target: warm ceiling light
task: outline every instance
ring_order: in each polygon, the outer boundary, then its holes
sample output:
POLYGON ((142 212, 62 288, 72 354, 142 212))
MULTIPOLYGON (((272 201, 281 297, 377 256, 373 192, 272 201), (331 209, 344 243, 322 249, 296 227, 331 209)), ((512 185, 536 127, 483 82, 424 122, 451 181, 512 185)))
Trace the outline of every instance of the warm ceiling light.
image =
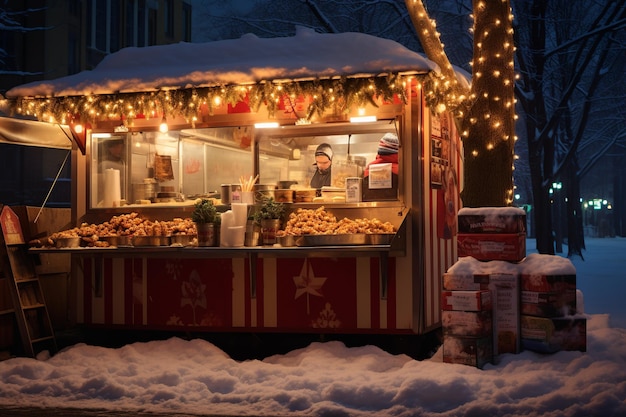
POLYGON ((375 122, 376 122, 378 118, 374 115, 371 116, 358 116, 350 117, 350 122, 353 123, 375 122))
POLYGON ((280 126, 278 122, 258 122, 260 123, 255 123, 254 126, 256 128, 276 128, 280 126))

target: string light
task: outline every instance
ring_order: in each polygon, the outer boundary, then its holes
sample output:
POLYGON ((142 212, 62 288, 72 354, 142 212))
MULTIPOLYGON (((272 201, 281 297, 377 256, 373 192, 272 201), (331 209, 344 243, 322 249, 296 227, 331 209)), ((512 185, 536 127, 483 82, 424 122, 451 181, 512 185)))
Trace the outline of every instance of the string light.
MULTIPOLYGON (((40 120, 50 121, 63 119, 69 115, 76 115, 76 109, 80 109, 81 117, 92 122, 101 121, 103 116, 108 119, 132 120, 139 117, 147 119, 161 117, 165 114, 172 118, 184 117, 190 124, 202 119, 203 110, 211 116, 214 109, 227 103, 233 105, 245 101, 255 112, 262 106, 266 107, 269 115, 273 116, 279 107, 283 97, 310 97, 305 118, 309 119, 315 115, 321 116, 328 110, 347 112, 351 108, 391 101, 395 98, 407 103, 407 80, 415 82, 421 89, 427 81, 436 79, 429 74, 420 74, 408 76, 392 73, 385 76, 285 82, 278 83, 268 82, 261 82, 251 85, 231 85, 146 92, 42 98, 36 97, 22 97, 15 99, 7 99, 10 113, 33 116, 40 120)), ((433 90, 433 101, 439 100, 443 87, 438 86, 433 90)))
POLYGON ((162 133, 166 133, 169 131, 169 127, 165 116, 164 116, 161 121, 160 125, 159 126, 159 131, 162 133))

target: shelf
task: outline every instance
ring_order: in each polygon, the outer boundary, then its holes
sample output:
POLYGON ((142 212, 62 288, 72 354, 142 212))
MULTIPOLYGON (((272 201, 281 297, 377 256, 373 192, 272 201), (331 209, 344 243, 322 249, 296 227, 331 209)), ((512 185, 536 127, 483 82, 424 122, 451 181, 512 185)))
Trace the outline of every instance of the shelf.
POLYGON ((16 313, 14 309, 3 309, 5 310, 0 310, 0 316, 4 315, 16 313))

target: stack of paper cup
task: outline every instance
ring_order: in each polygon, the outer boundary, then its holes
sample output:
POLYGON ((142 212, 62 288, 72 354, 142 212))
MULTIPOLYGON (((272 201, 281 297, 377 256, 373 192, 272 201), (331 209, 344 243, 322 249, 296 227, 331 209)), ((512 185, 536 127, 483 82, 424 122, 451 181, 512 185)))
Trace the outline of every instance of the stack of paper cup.
POLYGON ((104 187, 104 207, 117 207, 120 205, 121 195, 120 174, 120 170, 110 168, 105 170, 104 187))
POLYGON ((230 227, 230 232, 232 237, 231 246, 243 246, 245 239, 245 227, 247 222, 248 210, 248 205, 243 203, 232 203, 231 206, 233 212, 234 220, 233 224, 230 227))
POLYGON ((233 227, 234 215, 232 210, 227 210, 221 214, 220 237, 220 246, 227 247, 231 246, 230 242, 229 227, 233 227))
POLYGON ((245 226, 247 221, 247 217, 248 205, 243 203, 232 203, 231 206, 234 216, 234 222, 233 226, 245 226))
POLYGON ((228 228, 229 240, 229 246, 234 247, 240 247, 244 246, 245 238, 245 226, 231 226, 228 228))

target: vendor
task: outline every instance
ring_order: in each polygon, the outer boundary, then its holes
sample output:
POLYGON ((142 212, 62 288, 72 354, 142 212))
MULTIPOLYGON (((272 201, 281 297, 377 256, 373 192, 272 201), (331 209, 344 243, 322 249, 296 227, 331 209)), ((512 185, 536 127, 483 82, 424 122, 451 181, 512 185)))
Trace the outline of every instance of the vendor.
POLYGON ((390 163, 392 164, 392 173, 398 176, 398 159, 399 141, 397 136, 393 133, 386 133, 379 141, 376 158, 368 164, 364 172, 366 178, 369 174, 369 166, 373 164, 390 163))
POLYGON ((324 186, 331 186, 331 171, 333 152, 331 146, 326 143, 322 143, 316 148, 315 155, 315 161, 316 169, 315 173, 311 179, 310 184, 311 188, 320 189, 324 186))
POLYGON ((378 145, 376 158, 367 165, 364 171, 363 190, 363 201, 388 200, 393 200, 397 199, 398 185, 399 161, 399 140, 397 135, 393 133, 386 133, 380 140, 378 145), (370 166, 378 164, 387 164, 391 164, 391 183, 389 188, 384 188, 370 189, 369 182, 370 166))

